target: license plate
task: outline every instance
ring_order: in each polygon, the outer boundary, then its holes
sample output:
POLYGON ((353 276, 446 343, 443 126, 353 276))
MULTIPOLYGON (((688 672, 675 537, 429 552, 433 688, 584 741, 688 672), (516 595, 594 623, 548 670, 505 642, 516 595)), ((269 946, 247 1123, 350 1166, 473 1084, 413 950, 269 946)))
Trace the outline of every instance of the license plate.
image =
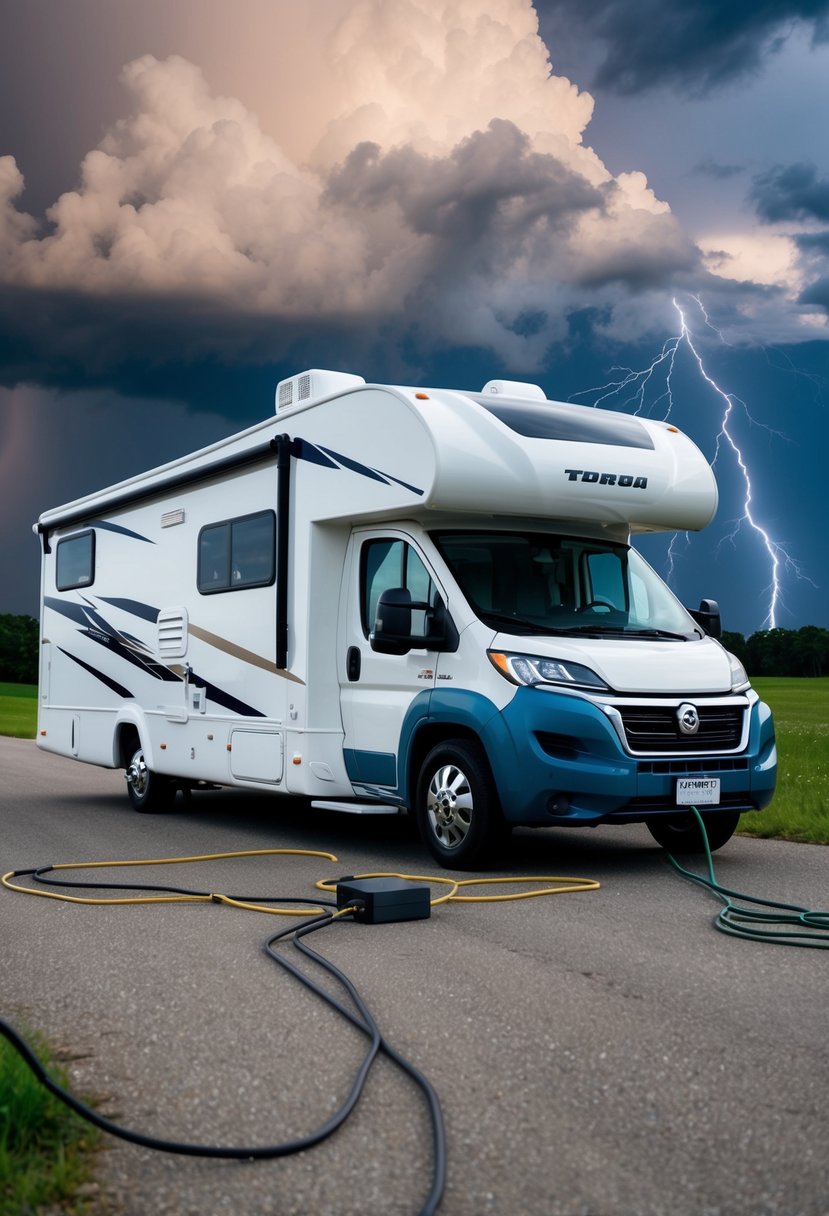
POLYGON ((677 806, 700 805, 712 805, 719 804, 720 798, 720 778, 707 779, 699 778, 680 778, 677 781, 676 800, 677 806))

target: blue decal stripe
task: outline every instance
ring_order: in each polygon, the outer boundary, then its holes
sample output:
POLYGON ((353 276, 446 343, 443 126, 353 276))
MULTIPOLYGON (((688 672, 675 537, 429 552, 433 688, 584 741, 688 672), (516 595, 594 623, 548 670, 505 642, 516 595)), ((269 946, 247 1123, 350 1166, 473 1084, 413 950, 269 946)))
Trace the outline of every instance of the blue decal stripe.
POLYGON ((387 481, 392 482, 420 496, 422 496, 425 491, 387 473, 382 473, 383 478, 387 481))
POLYGON ((267 715, 199 677, 194 673, 192 678, 195 684, 202 684, 209 700, 233 712, 246 717, 263 718, 267 715))
MULTIPOLYGON (((161 682, 182 683, 183 676, 163 663, 156 660, 145 644, 127 634, 118 631, 95 610, 90 602, 87 606, 74 602, 47 597, 44 603, 81 626, 82 635, 161 682)), ((267 715, 193 673, 192 679, 204 688, 208 699, 240 716, 262 718, 267 715)), ((105 601, 145 619, 156 621, 158 610, 134 600, 105 599, 105 601)), ((134 695, 75 656, 59 647, 66 654, 121 695, 130 698, 134 695)))
POLYGON ((62 647, 57 647, 61 652, 121 697, 127 699, 134 699, 133 694, 127 689, 112 678, 92 666, 62 647))
POLYGON ((132 599, 115 597, 100 597, 102 601, 140 618, 156 624, 160 610, 150 605, 132 599))
POLYGON ((132 645, 126 644, 118 636, 111 633, 106 634, 89 629, 82 632, 92 641, 109 649, 120 658, 155 678, 164 682, 181 682, 182 677, 169 669, 166 665, 155 660, 149 652, 142 654, 136 651, 132 645))
POLYGON ((81 625, 86 628, 89 624, 89 617, 85 608, 75 601, 63 600, 47 596, 44 599, 44 605, 56 612, 81 625))
POLYGON ((382 474, 344 455, 323 447, 321 450, 334 459, 339 464, 345 468, 369 478, 383 483, 388 485, 388 479, 382 474))
POLYGON ((298 439, 293 442, 292 453, 296 458, 328 468, 337 468, 336 462, 328 456, 324 455, 320 449, 309 441, 304 439, 298 439))
POLYGON ((386 484, 394 483, 411 492, 423 496, 423 490, 381 470, 374 469, 343 454, 322 446, 315 445, 306 440, 296 440, 294 448, 294 456, 325 467, 334 468, 341 467, 373 480, 386 484))
POLYGON ((123 526, 115 524, 99 519, 92 519, 87 526, 117 533, 146 543, 155 544, 155 541, 123 526))

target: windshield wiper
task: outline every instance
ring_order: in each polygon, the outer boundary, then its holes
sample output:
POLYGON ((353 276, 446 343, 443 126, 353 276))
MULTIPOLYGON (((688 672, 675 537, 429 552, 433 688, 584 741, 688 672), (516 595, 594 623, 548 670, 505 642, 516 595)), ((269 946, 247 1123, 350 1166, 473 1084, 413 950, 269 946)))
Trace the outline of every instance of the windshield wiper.
POLYGON ((541 635, 558 635, 570 633, 570 630, 550 627, 533 622, 521 617, 503 613, 486 610, 479 610, 479 616, 485 623, 492 624, 494 628, 505 627, 515 632, 529 632, 541 635))
POLYGON ((593 623, 569 628, 556 630, 557 634, 602 637, 631 638, 641 637, 682 641, 690 640, 687 635, 653 628, 633 629, 618 625, 603 625, 599 623, 593 623))
POLYGON ((645 637, 683 641, 691 640, 689 635, 664 630, 655 628, 644 628, 624 631, 630 636, 645 637))

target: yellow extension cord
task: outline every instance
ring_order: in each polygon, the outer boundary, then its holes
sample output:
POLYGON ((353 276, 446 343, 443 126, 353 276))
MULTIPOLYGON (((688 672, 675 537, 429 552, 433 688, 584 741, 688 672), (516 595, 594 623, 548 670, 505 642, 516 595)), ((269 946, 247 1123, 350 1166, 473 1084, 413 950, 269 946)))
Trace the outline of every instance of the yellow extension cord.
MULTIPOLYGON (((413 882, 437 883, 451 887, 450 891, 431 900, 432 907, 450 902, 485 903, 513 901, 535 897, 600 889, 600 883, 592 879, 556 876, 505 877, 457 879, 434 875, 417 875, 393 872, 376 872, 350 876, 356 879, 390 877, 413 882), (458 894, 459 888, 497 884, 546 884, 533 890, 489 895, 472 895, 458 894)), ((220 893, 198 894, 172 894, 123 897, 82 897, 41 890, 10 881, 18 872, 13 870, 5 873, 0 880, 6 889, 36 896, 80 904, 95 905, 173 903, 188 902, 209 903, 214 902, 246 910, 278 915, 330 915, 319 907, 307 908, 275 908, 256 903, 237 900, 220 893)), ((337 862, 337 856, 328 852, 298 849, 262 849, 189 856, 131 860, 60 863, 42 869, 60 870, 195 863, 203 861, 245 857, 288 855, 318 857, 337 862)), ((338 880, 320 880, 315 885, 316 889, 335 893, 338 880)))

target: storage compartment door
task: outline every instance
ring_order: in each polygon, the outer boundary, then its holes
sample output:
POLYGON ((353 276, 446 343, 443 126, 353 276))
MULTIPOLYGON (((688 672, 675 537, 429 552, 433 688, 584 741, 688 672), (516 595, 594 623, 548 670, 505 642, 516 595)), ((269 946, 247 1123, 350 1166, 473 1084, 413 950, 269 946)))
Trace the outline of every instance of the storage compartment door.
POLYGON ((284 767, 284 741, 282 732, 269 731, 236 730, 230 733, 230 767, 233 777, 242 780, 276 784, 282 780, 284 767))

